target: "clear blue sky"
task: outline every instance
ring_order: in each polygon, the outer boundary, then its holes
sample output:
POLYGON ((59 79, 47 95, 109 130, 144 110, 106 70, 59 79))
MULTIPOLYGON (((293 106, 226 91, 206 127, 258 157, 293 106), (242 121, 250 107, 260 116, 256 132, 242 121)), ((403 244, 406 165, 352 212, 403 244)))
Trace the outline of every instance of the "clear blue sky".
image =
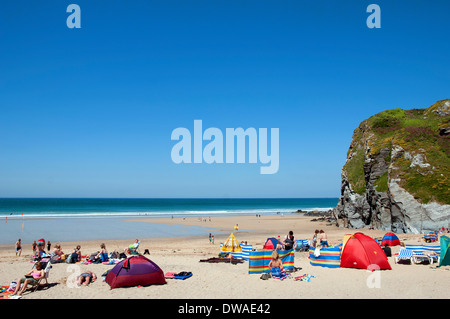
POLYGON ((449 1, 421 1, 241 0, 237 1, 199 0, 115 0, 29 1, 1 0, 0 6, 0 197, 332 197, 339 196, 341 171, 354 130, 361 121, 376 113, 389 108, 423 108, 450 96, 450 46, 449 1), (204 127, 280 128, 280 165, 278 173, 273 175, 259 175, 260 164, 174 164, 169 156, 174 143, 170 138, 172 130, 178 127, 193 129, 193 119, 202 119, 204 127), (81 6, 81 29, 68 29, 66 8, 71 2, 81 6), (368 29, 366 8, 371 2, 381 6, 381 29, 368 29))

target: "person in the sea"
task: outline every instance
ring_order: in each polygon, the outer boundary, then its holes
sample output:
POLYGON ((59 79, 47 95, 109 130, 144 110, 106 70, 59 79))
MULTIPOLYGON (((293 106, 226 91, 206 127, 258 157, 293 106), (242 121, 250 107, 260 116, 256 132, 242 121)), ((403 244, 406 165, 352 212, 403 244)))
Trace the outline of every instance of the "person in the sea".
POLYGON ((41 262, 36 262, 35 267, 22 278, 17 282, 16 287, 12 295, 21 295, 26 289, 29 284, 33 285, 37 283, 40 279, 44 278, 45 274, 44 270, 42 266, 41 262))
POLYGON ((91 283, 96 281, 97 277, 96 274, 90 271, 86 271, 82 273, 77 277, 77 285, 80 286, 82 285, 87 286, 91 283))
POLYGON ((15 242, 15 246, 16 256, 21 256, 22 248, 21 240, 20 237, 16 243, 15 242))

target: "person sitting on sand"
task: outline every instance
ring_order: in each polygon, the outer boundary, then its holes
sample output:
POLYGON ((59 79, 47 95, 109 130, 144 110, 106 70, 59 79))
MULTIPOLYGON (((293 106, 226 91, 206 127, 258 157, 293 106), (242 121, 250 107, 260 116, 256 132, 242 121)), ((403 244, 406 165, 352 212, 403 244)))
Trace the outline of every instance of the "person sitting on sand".
POLYGON ((63 254, 63 252, 62 252, 60 244, 57 244, 53 250, 51 254, 53 256, 57 256, 61 257, 63 254))
POLYGON ((130 254, 136 254, 137 252, 138 246, 139 248, 140 241, 137 239, 136 239, 134 244, 128 245, 130 246, 124 249, 125 253, 130 254))
MULTIPOLYGON (((61 249, 61 246, 58 244, 57 244, 50 255, 51 257, 51 262, 54 263, 62 262, 64 260, 62 259, 64 254, 61 249)), ((43 250, 43 247, 42 248, 43 250)))
POLYGON ((77 262, 81 261, 81 246, 79 245, 77 245, 72 254, 71 259, 72 257, 72 262, 77 262))
POLYGON ((37 283, 40 279, 44 278, 45 274, 44 270, 42 266, 41 262, 36 262, 35 267, 22 278, 17 282, 15 290, 12 295, 21 295, 26 289, 29 283, 33 285, 37 283), (21 288, 21 286, 22 282, 23 284, 21 288))
POLYGON ((268 265, 271 270, 272 277, 273 276, 280 276, 281 272, 284 270, 282 261, 280 260, 278 252, 275 249, 272 254, 272 258, 268 265))
POLYGON ((102 243, 100 246, 99 256, 103 262, 108 261, 109 259, 108 255, 108 251, 107 251, 105 243, 102 243))
POLYGON ((82 285, 87 286, 92 282, 95 282, 97 278, 96 274, 90 271, 85 271, 77 277, 77 285, 80 286, 82 285))

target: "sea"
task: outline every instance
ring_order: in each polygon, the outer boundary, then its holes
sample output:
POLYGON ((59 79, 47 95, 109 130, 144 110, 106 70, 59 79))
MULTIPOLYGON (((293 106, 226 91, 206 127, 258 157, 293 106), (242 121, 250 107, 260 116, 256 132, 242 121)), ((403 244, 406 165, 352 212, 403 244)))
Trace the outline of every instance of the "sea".
POLYGON ((306 211, 327 211, 336 206, 339 198, 195 198, 45 198, 0 198, 0 245, 13 244, 20 238, 23 243, 30 243, 41 238, 55 242, 85 240, 128 239, 197 236, 207 236, 212 232, 219 233, 219 231, 209 228, 206 223, 198 226, 175 226, 168 224, 143 223, 135 220, 142 218, 179 218, 196 217, 200 220, 223 216, 260 215, 283 215, 295 213, 299 210, 306 211))

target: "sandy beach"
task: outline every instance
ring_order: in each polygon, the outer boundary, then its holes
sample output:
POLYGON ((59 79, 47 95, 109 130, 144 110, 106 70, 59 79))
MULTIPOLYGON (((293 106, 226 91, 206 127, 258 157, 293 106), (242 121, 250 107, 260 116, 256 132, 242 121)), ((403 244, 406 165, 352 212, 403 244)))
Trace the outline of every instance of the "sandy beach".
MULTIPOLYGON (((295 267, 300 268, 292 275, 299 276, 306 274, 316 276, 308 282, 294 280, 289 278, 282 281, 277 279, 261 280, 259 274, 248 274, 248 261, 236 265, 221 263, 203 263, 199 260, 218 256, 220 245, 234 229, 235 224, 239 224, 239 230, 234 232, 238 242, 245 241, 260 251, 267 237, 285 236, 291 229, 296 239, 311 239, 315 229, 323 229, 328 235, 328 240, 331 245, 336 245, 342 242, 344 235, 360 231, 374 238, 381 238, 387 231, 363 229, 357 230, 339 228, 320 221, 312 221, 312 217, 298 216, 294 214, 287 214, 283 216, 278 215, 218 217, 202 219, 197 218, 151 219, 139 219, 140 222, 163 223, 178 225, 192 225, 205 227, 205 236, 198 237, 156 238, 149 239, 141 238, 140 251, 149 250, 151 255, 145 255, 156 263, 165 273, 186 271, 194 273, 192 277, 185 280, 167 279, 167 284, 137 287, 110 289, 109 285, 102 281, 101 275, 114 266, 99 264, 53 264, 49 277, 49 287, 35 292, 25 292, 21 299, 226 299, 284 299, 287 295, 295 299, 331 299, 378 298, 386 299, 395 298, 446 299, 450 297, 450 265, 437 268, 433 265, 412 265, 396 264, 393 257, 388 257, 392 270, 377 271, 379 287, 369 287, 374 274, 365 270, 346 268, 328 268, 311 266, 306 252, 295 252, 295 267), (70 278, 87 269, 97 274, 100 279, 86 287, 70 287, 70 278), (211 244, 208 238, 209 233, 215 234, 215 243, 211 244)), ((32 266, 31 260, 32 252, 30 243, 24 243, 22 257, 15 256, 14 245, 0 245, 0 285, 7 285, 30 270, 32 266)), ((108 251, 122 251, 136 239, 130 234, 130 240, 116 240, 65 242, 60 243, 64 252, 70 252, 77 244, 81 245, 82 255, 89 255, 99 249, 100 244, 104 242, 108 251)), ((399 240, 406 244, 419 244, 421 236, 410 234, 398 234, 399 240)), ((401 248, 395 245, 391 252, 396 253, 401 248)))

